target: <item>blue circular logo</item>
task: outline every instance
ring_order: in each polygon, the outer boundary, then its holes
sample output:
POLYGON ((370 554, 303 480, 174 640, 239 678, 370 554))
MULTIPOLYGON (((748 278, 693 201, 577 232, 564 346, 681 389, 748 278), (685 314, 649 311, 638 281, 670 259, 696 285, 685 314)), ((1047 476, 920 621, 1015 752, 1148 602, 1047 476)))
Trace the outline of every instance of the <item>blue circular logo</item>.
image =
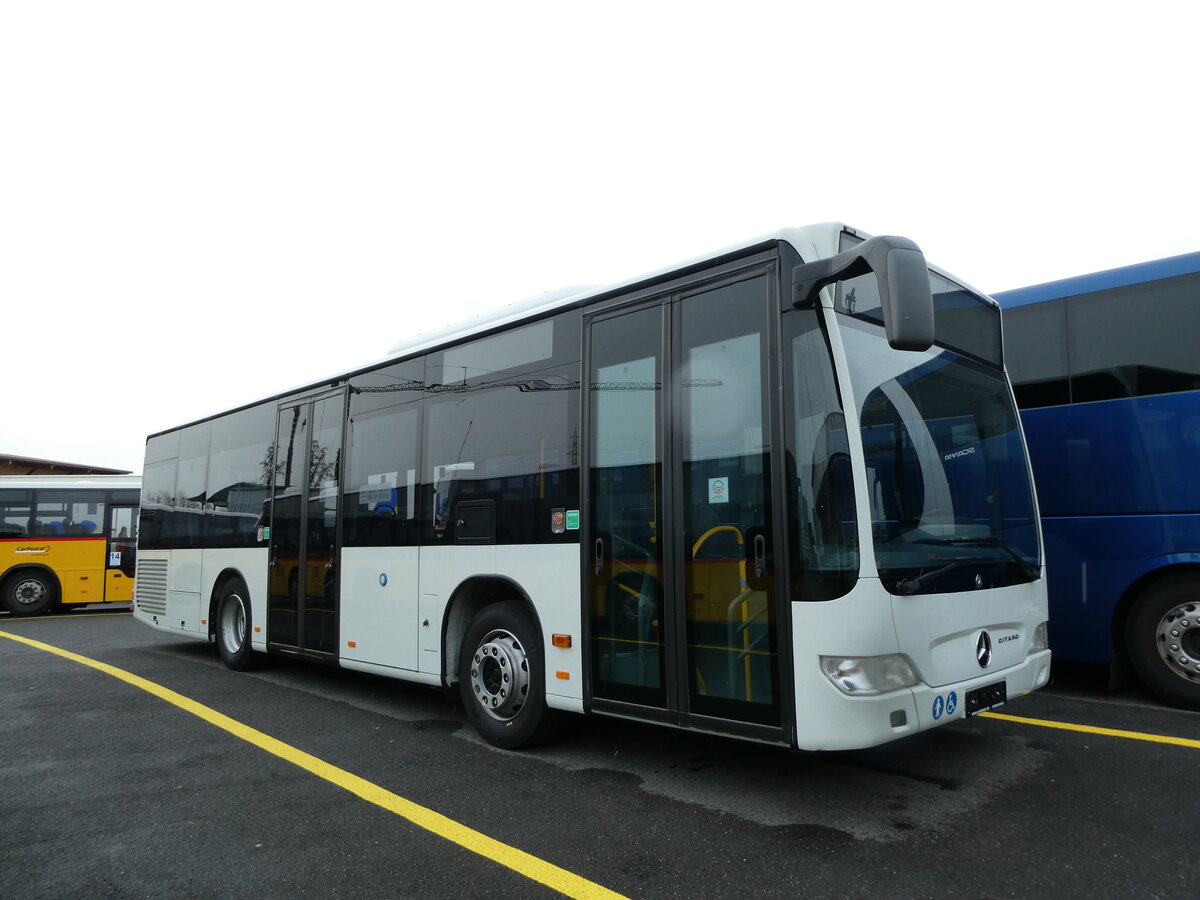
POLYGON ((945 710, 947 716, 953 715, 957 708, 958 699, 956 692, 952 691, 948 696, 946 703, 945 710))
POLYGON ((943 713, 944 705, 944 701, 941 696, 937 696, 934 701, 932 709, 932 713, 934 720, 940 719, 943 713))
POLYGON ((382 586, 386 586, 387 582, 387 577, 386 573, 381 573, 379 577, 379 584, 382 586))

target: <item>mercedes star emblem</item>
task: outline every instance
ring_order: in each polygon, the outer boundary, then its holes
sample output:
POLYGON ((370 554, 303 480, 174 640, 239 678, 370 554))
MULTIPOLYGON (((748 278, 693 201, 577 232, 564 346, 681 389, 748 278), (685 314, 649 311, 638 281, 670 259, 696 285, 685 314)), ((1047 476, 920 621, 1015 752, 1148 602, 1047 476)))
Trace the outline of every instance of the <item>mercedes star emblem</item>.
POLYGON ((992 645, 990 636, 987 631, 982 631, 977 641, 976 654, 978 664, 982 668, 987 668, 991 661, 992 657, 992 645))

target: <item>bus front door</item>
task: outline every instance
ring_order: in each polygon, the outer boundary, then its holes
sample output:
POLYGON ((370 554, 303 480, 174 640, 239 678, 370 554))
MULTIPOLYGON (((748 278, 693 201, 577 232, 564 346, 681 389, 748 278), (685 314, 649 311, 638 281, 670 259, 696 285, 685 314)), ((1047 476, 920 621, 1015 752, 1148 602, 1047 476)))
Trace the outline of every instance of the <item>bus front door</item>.
POLYGON ((270 523, 268 642, 277 649, 309 655, 324 656, 336 655, 338 638, 338 540, 340 473, 345 398, 341 392, 287 404, 279 408, 273 464, 274 473, 270 523))
POLYGON ((785 663, 778 651, 778 601, 773 564, 771 391, 767 390, 769 329, 775 279, 768 265, 674 291, 635 308, 599 312, 588 319, 588 427, 586 570, 592 708, 680 724, 736 731, 761 726, 769 733, 781 730, 781 687, 785 663))
POLYGON ((105 577, 105 602, 132 602, 137 540, 138 510, 136 506, 111 504, 109 508, 109 520, 105 577))

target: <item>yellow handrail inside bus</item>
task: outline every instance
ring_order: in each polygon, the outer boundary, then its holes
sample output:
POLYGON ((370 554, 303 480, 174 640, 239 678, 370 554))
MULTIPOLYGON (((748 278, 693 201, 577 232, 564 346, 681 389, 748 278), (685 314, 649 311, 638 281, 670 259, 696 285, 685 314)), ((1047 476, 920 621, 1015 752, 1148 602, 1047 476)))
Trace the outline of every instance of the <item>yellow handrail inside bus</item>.
MULTIPOLYGON (((744 539, 741 532, 736 526, 732 525, 723 524, 712 527, 701 535, 695 542, 692 549, 692 555, 694 559, 700 548, 709 538, 718 533, 727 531, 731 531, 735 534, 739 546, 744 546, 744 539)), ((743 584, 745 583, 745 566, 743 561, 741 567, 741 572, 743 584)))
MULTIPOLYGON (((734 608, 740 606, 744 673, 746 700, 753 703, 751 676, 750 639, 748 628, 750 623, 749 600, 750 592, 746 576, 746 562, 744 553, 739 553, 739 570, 741 594, 730 603, 728 618, 732 618, 734 608)), ((711 537, 719 533, 731 532, 735 535, 739 547, 744 547, 744 538, 739 528, 733 525, 723 524, 711 527, 694 542, 691 555, 695 559, 702 545, 711 537)), ((697 678, 701 675, 697 669, 697 678)))

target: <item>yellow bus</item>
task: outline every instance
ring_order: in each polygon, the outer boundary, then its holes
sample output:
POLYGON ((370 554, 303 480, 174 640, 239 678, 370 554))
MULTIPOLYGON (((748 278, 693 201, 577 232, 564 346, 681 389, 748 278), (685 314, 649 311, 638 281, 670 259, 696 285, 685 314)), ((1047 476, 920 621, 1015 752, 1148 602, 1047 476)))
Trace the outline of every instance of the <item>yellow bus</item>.
POLYGON ((16 616, 35 616, 57 609, 88 604, 132 602, 141 476, 0 476, 0 608, 16 616))

